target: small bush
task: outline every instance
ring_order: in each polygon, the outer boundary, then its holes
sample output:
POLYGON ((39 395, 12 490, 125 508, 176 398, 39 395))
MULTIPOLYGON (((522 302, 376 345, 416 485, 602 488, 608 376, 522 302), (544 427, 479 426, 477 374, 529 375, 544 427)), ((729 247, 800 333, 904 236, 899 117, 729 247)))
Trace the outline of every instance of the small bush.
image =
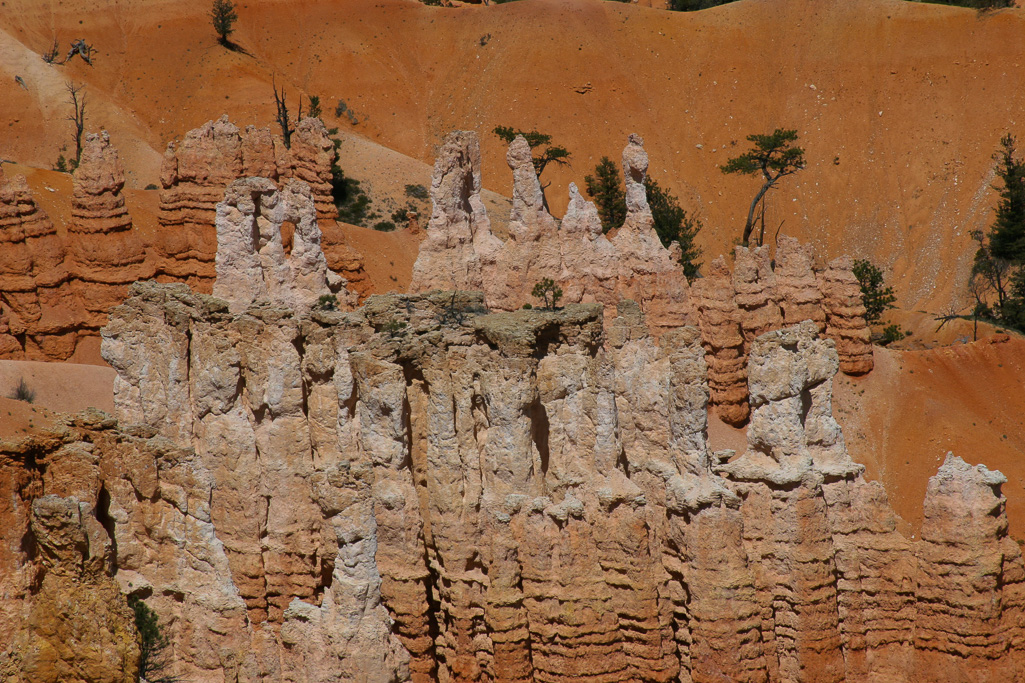
POLYGON ((529 303, 524 303, 522 307, 523 310, 530 310, 533 308, 531 304, 529 303))
POLYGON ((144 189, 147 190, 157 190, 160 188, 155 184, 151 183, 147 185, 146 185, 144 189))
POLYGON ((324 294, 319 297, 314 307, 321 310, 336 310, 338 301, 336 295, 332 294, 324 294))
POLYGON ((33 403, 35 399, 35 393, 28 385, 22 377, 18 384, 9 396, 9 398, 29 403, 33 403))
POLYGON ((549 278, 543 278, 540 282, 536 283, 532 291, 532 295, 537 298, 541 299, 546 310, 554 310, 558 305, 558 300, 563 296, 563 290, 555 284, 553 280, 549 278))
POLYGON ((390 232, 395 230, 396 226, 392 221, 383 220, 378 222, 373 225, 373 229, 384 232, 390 232))
POLYGON ((411 207, 404 207, 397 210, 391 214, 391 220, 397 225, 404 225, 408 223, 409 217, 408 215, 411 207))
POLYGON ((380 331, 390 337, 394 338, 402 334, 402 332, 407 328, 407 323, 392 319, 383 325, 380 331))
POLYGON ((426 201, 429 197, 429 191, 423 184, 407 184, 405 187, 405 192, 406 196, 416 199, 426 201))
POLYGON ((863 304, 866 309, 865 320, 869 325, 878 323, 886 309, 895 308, 893 304, 896 300, 892 287, 885 286, 882 271, 868 260, 859 259, 854 262, 853 272, 860 284, 863 297, 863 304))
POLYGON ((886 346, 896 341, 899 341, 911 335, 911 333, 902 330, 900 324, 892 324, 885 327, 878 341, 879 345, 886 346))

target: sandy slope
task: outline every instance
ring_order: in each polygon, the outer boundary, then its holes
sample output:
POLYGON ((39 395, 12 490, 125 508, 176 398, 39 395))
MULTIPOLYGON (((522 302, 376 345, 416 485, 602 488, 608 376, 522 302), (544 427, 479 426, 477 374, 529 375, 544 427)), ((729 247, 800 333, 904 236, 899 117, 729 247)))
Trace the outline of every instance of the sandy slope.
MULTIPOLYGON (((845 251, 871 256, 893 270, 906 307, 937 311, 959 297, 971 258, 967 230, 987 223, 993 199, 990 155, 1004 131, 1021 132, 1025 14, 1018 9, 987 13, 899 0, 745 0, 701 13, 677 13, 601 0, 530 0, 487 7, 429 8, 414 0, 251 0, 244 5, 235 38, 249 54, 226 52, 213 41, 205 0, 49 0, 9 0, 0 7, 0 119, 8 121, 0 156, 47 166, 68 137, 62 84, 69 79, 85 82, 90 95, 89 126, 109 128, 127 160, 130 182, 139 188, 154 181, 165 142, 224 111, 243 122, 271 121, 270 80, 322 96, 329 125, 347 126, 396 151, 430 164, 438 142, 452 128, 474 128, 485 133, 485 184, 506 195, 510 179, 497 138, 485 132, 502 123, 546 130, 573 151, 573 165, 550 171, 552 206, 561 212, 568 182, 579 182, 603 153, 616 158, 628 131, 646 136, 654 174, 700 212, 707 226, 702 241, 709 256, 718 253, 735 238, 755 181, 721 176, 716 167, 745 145, 744 135, 781 126, 797 127, 808 150, 809 168, 771 197, 770 225, 817 243, 826 256, 845 251), (36 58, 55 34, 64 44, 81 35, 98 47, 96 65, 48 66, 36 58), (337 101, 344 100, 358 122, 333 117, 337 101), (24 76, 28 90, 14 84, 14 75, 24 76)), ((360 177, 359 161, 349 171, 360 177)))

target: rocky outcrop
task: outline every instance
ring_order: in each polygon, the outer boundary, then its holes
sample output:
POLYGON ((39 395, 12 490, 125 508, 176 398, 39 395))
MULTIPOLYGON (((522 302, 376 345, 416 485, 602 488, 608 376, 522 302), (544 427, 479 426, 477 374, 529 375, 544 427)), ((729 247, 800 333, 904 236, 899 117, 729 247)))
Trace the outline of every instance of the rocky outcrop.
POLYGON ((563 290, 562 303, 603 303, 610 311, 620 300, 631 299, 639 302, 655 335, 691 321, 692 315, 687 282, 678 264, 678 254, 663 247, 653 229, 653 220, 643 192, 648 160, 639 137, 632 135, 623 157, 629 192, 627 221, 611 241, 604 237, 595 207, 581 197, 575 185, 570 186, 570 205, 561 225, 548 213, 527 142, 520 136, 511 145, 506 158, 514 177, 513 204, 505 243, 493 234, 480 197, 480 154, 478 138, 471 131, 450 134, 437 161, 432 179, 433 214, 414 269, 411 291, 422 292, 437 289, 483 290, 489 307, 510 311, 538 302, 531 291, 537 283, 548 277, 563 290))
POLYGON ((743 315, 734 298, 734 290, 729 269, 723 257, 719 257, 710 266, 707 276, 695 282, 693 293, 701 332, 707 353, 708 379, 712 402, 722 420, 733 425, 743 424, 748 419, 747 356, 741 320, 743 315))
POLYGON ((8 179, 0 169, 0 300, 0 358, 44 359, 50 357, 65 359, 71 355, 76 341, 76 315, 64 301, 68 295, 68 273, 63 242, 45 211, 36 202, 23 175, 8 179))
MULTIPOLYGON (((751 340, 747 373, 751 412, 747 451, 711 453, 707 440, 708 366, 701 332, 689 326, 652 336, 639 305, 624 299, 607 328, 600 304, 571 304, 557 311, 490 312, 480 291, 374 296, 357 312, 309 308, 273 294, 245 295, 253 278, 232 287, 244 297, 229 301, 192 293, 182 284, 137 283, 104 332, 104 355, 118 372, 114 394, 121 428, 104 421, 91 449, 68 448, 41 479, 15 473, 16 489, 88 501, 116 549, 114 574, 123 595, 139 595, 165 620, 174 645, 174 673, 187 680, 714 681, 913 681, 926 669, 938 680, 1015 680, 1025 672, 1021 618, 1025 563, 1007 535, 999 475, 950 459, 930 485, 922 541, 903 538, 881 488, 848 455, 831 407, 831 383, 840 363, 834 346, 810 320, 751 340)), ((242 226, 246 216, 272 224, 288 202, 266 180, 237 182, 221 210, 227 225, 242 226)), ((36 444, 37 462, 73 440, 36 444)), ((20 658, 22 642, 12 635, 5 650, 20 658)), ((26 598, 0 600, 3 610, 20 609, 26 598)), ((10 519, 31 524, 23 504, 10 519)), ((29 559, 8 554, 0 559, 27 567, 29 559)))
POLYGON ((814 258, 811 248, 788 236, 779 236, 777 247, 775 273, 784 325, 793 325, 808 319, 815 322, 819 333, 824 333, 826 325, 826 314, 822 304, 823 296, 818 284, 814 270, 814 258))
POLYGON ((849 375, 859 375, 871 371, 874 365, 870 330, 865 320, 865 310, 860 284, 853 272, 853 261, 849 256, 832 260, 820 278, 820 288, 823 294, 823 303, 826 313, 826 336, 835 340, 840 361, 840 370, 849 375))
POLYGON ((109 310, 124 300, 128 285, 135 281, 152 277, 153 269, 141 240, 132 230, 132 223, 121 191, 124 186, 124 172, 116 150, 111 144, 106 132, 87 135, 80 163, 73 173, 74 185, 67 242, 67 265, 72 274, 71 289, 78 303, 78 312, 83 316, 80 324, 95 336, 105 323, 109 310))
POLYGON ((267 178, 247 178, 232 182, 217 209, 218 250, 216 257, 217 279, 213 288, 213 294, 227 301, 233 313, 244 310, 257 301, 270 301, 277 305, 308 311, 322 297, 333 297, 332 305, 348 310, 356 304, 356 295, 345 288, 345 280, 328 269, 321 245, 321 234, 317 222, 313 196, 309 186, 298 180, 288 180, 281 191, 267 178), (282 226, 287 221, 294 227, 287 251, 282 237, 282 226))
MULTIPOLYGON (((215 258, 217 243, 215 228, 216 206, 222 200, 229 183, 244 177, 264 177, 280 185, 289 178, 296 178, 311 186, 318 220, 329 222, 338 218, 332 196, 331 169, 336 158, 335 147, 320 119, 307 118, 298 123, 292 136, 290 149, 268 128, 249 126, 242 131, 224 116, 187 133, 183 140, 168 144, 161 172, 160 210, 158 216, 162 229, 161 238, 155 246, 160 257, 156 269, 162 279, 186 282, 198 291, 210 292, 215 276, 215 258)), ((328 264, 335 270, 348 270, 350 276, 362 271, 362 263, 354 270, 352 249, 325 250, 331 256, 337 251, 343 262, 328 264)), ((341 232, 330 230, 328 234, 341 240, 341 232)))
MULTIPOLYGON (((0 558, 0 677, 15 683, 61 683, 65 681, 94 681, 108 683, 132 683, 138 679, 139 650, 133 612, 112 576, 117 567, 114 542, 104 525, 107 499, 100 483, 99 457, 93 453, 96 432, 89 420, 79 420, 60 427, 58 431, 24 439, 17 443, 0 443, 0 489, 3 493, 4 551, 0 558)), ((105 427, 115 424, 107 417, 105 427)))

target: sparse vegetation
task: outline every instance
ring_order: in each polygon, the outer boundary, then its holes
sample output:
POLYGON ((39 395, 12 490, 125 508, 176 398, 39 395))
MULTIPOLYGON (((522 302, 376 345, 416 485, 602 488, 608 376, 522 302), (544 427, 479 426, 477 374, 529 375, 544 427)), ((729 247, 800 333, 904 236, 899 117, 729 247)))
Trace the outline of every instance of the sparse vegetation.
POLYGON ((407 327, 407 323, 393 319, 391 319, 381 327, 380 331, 390 337, 394 338, 402 334, 407 327))
MULTIPOLYGON (((680 263, 687 278, 692 279, 697 276, 700 268, 699 259, 701 252, 695 242, 696 235, 702 227, 701 221, 681 207, 678 198, 649 176, 645 180, 645 187, 654 222, 654 228, 663 246, 669 248, 674 242, 679 244, 681 249, 680 263)), ((607 156, 600 159, 593 175, 585 176, 586 193, 595 200, 604 233, 623 224, 626 216, 626 201, 622 180, 615 164, 607 156)))
POLYGON ((315 305, 315 308, 321 310, 336 310, 338 302, 336 295, 332 294, 324 294, 319 297, 315 305))
POLYGON ((609 157, 603 156, 594 169, 594 174, 585 176, 585 193, 594 200, 602 225, 603 232, 607 233, 612 229, 623 224, 626 214, 625 194, 619 169, 609 157))
POLYGON ((405 192, 406 196, 418 200, 425 201, 429 199, 429 191, 423 184, 407 184, 405 187, 405 192))
MULTIPOLYGON (((290 149, 291 141, 291 135, 296 130, 292 126, 287 105, 285 88, 283 86, 279 93, 275 83, 272 79, 272 85, 276 107, 276 112, 275 119, 281 131, 283 142, 286 148, 290 149)), ((301 114, 301 95, 300 97, 300 116, 301 114)))
POLYGON ((911 335, 903 330, 899 324, 892 324, 885 327, 878 339, 878 344, 882 346, 887 346, 892 343, 903 339, 911 335))
POLYGON ((35 393, 29 386, 23 378, 20 378, 19 382, 9 396, 9 398, 30 403, 34 403, 35 397, 35 393))
MULTIPOLYGON (((497 126, 493 132, 509 145, 521 134, 530 146, 532 154, 532 161, 539 183, 543 173, 549 164, 567 165, 570 153, 565 147, 552 144, 552 136, 535 130, 525 131, 505 126, 497 126)), ((546 208, 547 202, 544 193, 550 183, 541 183, 542 193, 546 208)))
POLYGON ((649 176, 645 181, 647 197, 654 221, 654 228, 664 246, 669 247, 675 242, 680 246, 681 252, 680 263, 688 280, 695 278, 699 272, 701 251, 694 241, 702 226, 700 220, 690 214, 681 207, 677 198, 649 176))
MULTIPOLYGON (((310 95, 308 99, 309 106, 307 116, 318 119, 322 117, 322 109, 319 96, 314 96, 310 95)), ((301 114, 301 107, 300 112, 301 114)))
POLYGON ((881 270, 868 260, 859 259, 854 261, 853 272, 860 284, 863 297, 863 304, 866 309, 865 320, 870 325, 877 324, 886 310, 893 308, 896 300, 892 287, 886 286, 883 275, 881 270))
POLYGON ((67 82, 66 88, 73 110, 72 114, 65 119, 73 123, 76 150, 75 159, 68 161, 68 168, 72 171, 76 169, 80 163, 82 151, 85 125, 86 95, 83 90, 84 86, 73 82, 67 82))
POLYGON ((563 291, 551 278, 543 278, 540 282, 536 283, 532 291, 532 295, 536 298, 542 300, 544 309, 549 310, 553 310, 558 307, 558 300, 563 296, 563 291))
POLYGON ((994 221, 988 233, 973 230, 972 235, 978 245, 969 282, 969 290, 975 299, 973 318, 985 320, 1020 331, 1025 331, 1025 163, 1018 157, 1015 137, 1009 134, 1002 137, 995 159, 997 163, 996 172, 1002 183, 994 221))
POLYGON ((51 64, 55 63, 60 53, 59 43, 56 37, 54 38, 50 48, 41 56, 45 63, 51 64))
POLYGON ((234 3, 230 0, 214 0, 210 15, 214 29, 218 36, 218 42, 225 47, 232 47, 229 39, 229 35, 234 32, 234 25, 238 18, 234 3))
POLYGON ((674 11, 696 11, 727 4, 736 0, 667 0, 666 5, 666 9, 674 11))
POLYGON ((744 246, 748 246, 755 224, 755 212, 761 205, 760 228, 757 244, 763 245, 765 229, 764 200, 769 190, 773 188, 779 180, 804 168, 806 164, 803 148, 792 146, 799 138, 795 129, 777 129, 768 135, 754 134, 747 136, 747 140, 753 143, 752 148, 739 156, 731 158, 719 169, 725 174, 762 175, 763 182, 750 205, 741 241, 744 246))
POLYGON ((145 680, 149 683, 177 683, 179 679, 167 672, 170 668, 169 655, 169 649, 170 643, 159 623, 156 613, 150 608, 139 597, 131 596, 128 603, 134 612, 136 628, 139 636, 140 651, 139 670, 140 678, 145 680))
POLYGON ((377 222, 373 225, 373 229, 384 232, 390 232, 395 230, 396 226, 394 222, 385 220, 377 222))

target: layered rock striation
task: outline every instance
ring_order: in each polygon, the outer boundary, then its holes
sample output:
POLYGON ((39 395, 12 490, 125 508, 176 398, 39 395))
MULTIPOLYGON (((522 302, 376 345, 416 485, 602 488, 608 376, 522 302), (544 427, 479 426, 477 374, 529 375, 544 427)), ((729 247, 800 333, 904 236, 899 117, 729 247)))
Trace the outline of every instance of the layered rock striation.
POLYGON ((474 132, 455 132, 447 138, 435 166, 431 189, 434 208, 414 269, 410 290, 417 293, 439 289, 484 290, 487 304, 494 309, 511 311, 536 302, 532 288, 547 277, 563 290, 562 303, 602 303, 611 311, 621 299, 638 300, 655 335, 693 320, 687 282, 672 251, 662 247, 654 228, 643 185, 648 162, 641 138, 632 135, 623 155, 628 198, 627 220, 611 240, 604 235, 595 207, 581 197, 575 185, 570 186, 570 205, 560 225, 547 210, 527 142, 520 136, 511 144, 506 158, 514 177, 513 202, 508 228, 509 238, 504 242, 493 234, 480 195, 481 184, 479 140, 474 132))
MULTIPOLYGON (((242 130, 230 122, 226 115, 187 133, 183 140, 168 144, 162 168, 159 219, 162 229, 161 238, 155 246, 159 255, 157 270, 160 279, 185 282, 198 291, 210 292, 215 276, 215 259, 217 240, 215 227, 216 207, 233 181, 246 177, 263 177, 279 185, 293 177, 311 186, 318 221, 333 222, 338 216, 332 195, 332 169, 337 156, 333 143, 320 119, 305 118, 296 125, 289 148, 268 128, 249 126, 242 130)), ((340 232, 330 230, 333 248, 325 250, 332 258, 331 266, 352 278, 364 273, 358 254, 341 242, 340 232)))
POLYGON ((623 154, 627 216, 610 239, 603 233, 596 207, 571 184, 569 205, 561 223, 548 213, 527 142, 521 137, 512 142, 506 158, 514 177, 513 204, 505 242, 493 235, 481 198, 480 143, 473 132, 455 132, 447 138, 435 165, 431 193, 434 209, 414 269, 410 292, 424 292, 436 289, 483 290, 488 307, 509 312, 537 302, 532 287, 546 278, 563 290, 563 303, 602 303, 606 309, 606 325, 611 324, 613 310, 624 299, 638 302, 654 337, 688 323, 699 325, 706 349, 712 402, 723 421, 740 426, 748 417, 746 370, 750 345, 760 334, 808 319, 817 323, 821 334, 837 341, 843 372, 860 375, 872 369, 872 351, 859 288, 849 259, 837 259, 824 273, 816 274, 812 251, 789 237, 780 238, 775 268, 768 247, 737 247, 733 272, 722 258, 712 263, 706 276, 689 285, 679 264, 678 244, 667 250, 656 235, 644 185, 648 162, 641 137, 631 135, 623 154))

